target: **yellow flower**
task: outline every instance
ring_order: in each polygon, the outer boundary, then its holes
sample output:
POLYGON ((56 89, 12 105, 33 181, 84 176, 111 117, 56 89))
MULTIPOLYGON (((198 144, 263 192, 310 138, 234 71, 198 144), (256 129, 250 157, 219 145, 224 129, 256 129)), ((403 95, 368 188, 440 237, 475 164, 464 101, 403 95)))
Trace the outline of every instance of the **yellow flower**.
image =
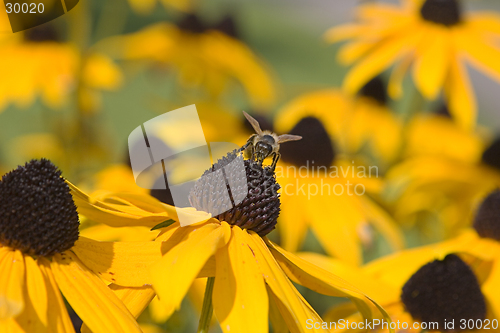
MULTIPOLYGON (((214 218, 211 214, 191 208, 176 208, 162 203, 150 197, 130 194, 109 194, 100 198, 90 198, 73 187, 75 199, 81 211, 94 213, 93 217, 113 225, 152 225, 168 219, 186 221, 190 217, 196 218, 197 223, 183 227, 177 222, 172 221, 151 244, 141 250, 142 245, 134 244, 132 259, 118 254, 111 263, 108 258, 118 251, 129 251, 110 247, 106 242, 95 242, 81 253, 92 253, 92 259, 85 263, 105 279, 113 279, 114 283, 125 286, 140 287, 151 282, 168 316, 178 309, 189 288, 197 277, 208 277, 213 285, 213 309, 223 332, 268 332, 268 319, 277 331, 288 329, 295 332, 307 332, 306 323, 308 319, 322 321, 318 315, 296 290, 291 281, 301 284, 317 292, 332 296, 350 297, 365 317, 372 318, 372 310, 385 312, 363 294, 346 282, 280 248, 264 236, 274 228, 279 207, 279 198, 276 192, 277 186, 273 175, 265 172, 260 165, 253 161, 245 160, 246 171, 254 170, 261 171, 252 182, 256 186, 252 195, 247 196, 241 203, 214 218), (133 276, 127 273, 128 269, 140 261, 142 265, 150 266, 150 273, 139 270, 133 276)), ((210 211, 219 199, 217 192, 207 194, 206 190, 212 185, 202 177, 189 196, 194 205, 210 211)), ((132 304, 143 304, 135 308, 143 308, 152 300, 148 297, 137 296, 132 304)), ((222 167, 233 158, 241 158, 233 153, 228 155, 229 159, 218 161, 218 167, 222 167)), ((242 193, 236 192, 232 196, 237 197, 242 193)))
POLYGON ((69 97, 79 85, 82 89, 77 93, 85 95, 82 107, 87 111, 95 108, 100 99, 96 89, 113 90, 121 84, 122 76, 120 69, 105 55, 98 53, 92 53, 87 57, 82 57, 74 45, 60 41, 56 32, 50 24, 44 24, 21 33, 3 36, 0 40, 0 70, 2 77, 0 84, 0 111, 11 104, 21 107, 26 107, 34 103, 36 97, 40 96, 43 103, 53 108, 60 108, 69 101, 69 97))
POLYGON ((96 274, 90 271, 75 252, 80 245, 85 244, 87 240, 79 237, 79 223, 77 211, 66 183, 55 166, 47 160, 34 160, 4 175, 0 183, 0 195, 2 203, 0 207, 0 285, 0 332, 39 332, 52 331, 75 332, 66 309, 61 293, 79 316, 94 332, 140 332, 140 328, 127 308, 96 274))
POLYGON ((365 144, 369 144, 381 165, 395 157, 398 150, 401 126, 388 109, 370 97, 363 96, 357 99, 349 98, 335 88, 303 95, 293 100, 278 113, 275 123, 277 132, 300 135, 304 138, 300 141, 280 146, 282 161, 276 169, 277 178, 282 186, 282 204, 284 208, 280 218, 280 229, 283 245, 288 251, 298 251, 303 241, 307 228, 311 228, 325 250, 331 255, 356 265, 362 264, 362 244, 369 246, 373 239, 372 227, 384 237, 395 250, 403 246, 402 236, 392 218, 371 198, 366 194, 378 195, 383 185, 378 164, 374 165, 364 158, 360 150, 365 144))
MULTIPOLYGON (((396 327, 396 331, 407 330, 420 333, 424 328, 444 332, 444 319, 450 322, 454 319, 456 329, 468 324, 470 319, 479 320, 484 324, 498 318, 500 307, 497 295, 500 288, 500 271, 497 266, 500 253, 500 243, 480 237, 471 230, 452 240, 432 245, 404 251, 378 259, 361 268, 348 267, 341 262, 316 254, 300 254, 303 258, 329 271, 335 271, 340 277, 358 284, 361 290, 369 295, 387 310, 396 327), (423 325, 439 325, 432 327, 423 325)), ((349 303, 330 309, 324 317, 326 321, 339 323, 339 319, 349 320, 349 322, 359 323, 363 320, 349 303)), ((375 331, 387 331, 387 326, 375 327, 375 331)))
MULTIPOLYGON (((199 23, 195 23, 193 28, 190 24, 179 23, 179 26, 166 22, 152 25, 138 32, 124 36, 114 37, 102 42, 99 46, 107 52, 114 52, 116 57, 131 60, 148 60, 157 62, 173 68, 177 72, 179 84, 184 87, 203 87, 212 96, 220 96, 230 82, 239 82, 253 103, 258 107, 266 107, 273 103, 275 92, 273 81, 263 61, 256 56, 244 43, 217 30, 198 27, 199 23)), ((186 20, 191 20, 193 16, 188 16, 186 20)))
POLYGON ((340 51, 338 58, 342 64, 355 64, 344 80, 344 87, 347 92, 354 93, 370 79, 394 64, 388 91, 392 98, 399 98, 402 93, 402 79, 411 68, 414 84, 426 99, 435 100, 443 88, 452 115, 459 125, 468 130, 474 127, 476 120, 476 103, 474 93, 466 69, 466 64, 470 64, 496 80, 500 80, 500 68, 496 60, 500 55, 500 50, 494 39, 500 37, 500 17, 494 12, 470 13, 463 13, 460 0, 404 0, 400 6, 388 4, 369 4, 361 6, 356 11, 359 22, 336 27, 326 33, 326 39, 331 42, 350 40, 340 51))
POLYGON ((463 130, 446 117, 435 115, 421 115, 415 117, 409 124, 405 138, 407 144, 403 155, 405 159, 391 168, 387 173, 384 194, 384 198, 393 205, 394 217, 399 221, 410 226, 417 222, 422 230, 429 235, 439 236, 433 240, 454 235, 467 224, 476 205, 487 193, 500 186, 500 173, 495 166, 497 151, 495 144, 485 150, 485 141, 479 134, 463 130), (436 216, 441 223, 436 223, 436 216))

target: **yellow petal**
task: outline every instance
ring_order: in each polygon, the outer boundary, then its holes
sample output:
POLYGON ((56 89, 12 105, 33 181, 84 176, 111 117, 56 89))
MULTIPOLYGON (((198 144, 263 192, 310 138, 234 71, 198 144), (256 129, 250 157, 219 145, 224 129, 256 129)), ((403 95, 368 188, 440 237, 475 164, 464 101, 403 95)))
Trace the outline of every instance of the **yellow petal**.
MULTIPOLYGON (((304 212, 300 204, 300 197, 294 195, 286 196, 286 194, 282 196, 282 207, 287 207, 287 209, 283 209, 280 213, 278 226, 284 247, 290 251, 295 252, 301 247, 308 228, 307 219, 304 215, 304 212)), ((285 184, 280 183, 285 188, 285 184)))
POLYGON ((500 64, 498 60, 500 56, 500 47, 489 41, 478 34, 473 32, 472 33, 465 29, 460 29, 455 31, 455 35, 454 38, 459 50, 463 51, 466 58, 473 65, 477 67, 496 81, 500 81, 500 64))
MULTIPOLYGON (((311 332, 311 330, 306 328, 306 322, 308 319, 321 322, 322 321, 318 314, 307 305, 273 257, 267 247, 258 234, 253 233, 246 237, 248 246, 250 247, 267 284, 272 292, 273 298, 279 310, 291 332, 311 332)), ((318 330, 321 332, 325 330, 318 330)))
POLYGON ((123 76, 119 67, 108 57, 102 54, 95 53, 88 56, 82 70, 82 79, 87 86, 110 90, 118 88, 121 84, 123 80, 123 76))
POLYGON ((111 290, 96 276, 82 264, 75 254, 68 251, 61 254, 54 255, 51 267, 55 278, 60 289, 69 303, 79 316, 93 332, 141 332, 140 328, 132 314, 111 290))
POLYGON ((385 239, 386 239, 393 250, 400 250, 404 248, 404 237, 401 232, 400 229, 392 217, 385 211, 368 197, 363 195, 360 200, 365 211, 369 221, 385 239))
POLYGON ((344 194, 337 196, 316 196, 312 198, 309 204, 310 208, 309 212, 311 221, 311 226, 315 234, 328 253, 353 265, 360 265, 362 262, 361 244, 358 235, 357 228, 359 224, 365 221, 365 217, 361 214, 362 208, 355 196, 350 196, 344 194))
POLYGON ((332 43, 361 36, 363 36, 363 33, 368 29, 362 25, 356 24, 346 24, 344 25, 338 26, 330 29, 325 33, 324 38, 327 42, 332 43))
POLYGON ((365 54, 377 44, 371 41, 360 40, 362 41, 354 41, 342 47, 339 51, 337 58, 340 63, 344 65, 350 65, 356 61, 365 54))
POLYGON ((420 32, 410 33, 406 31, 394 37, 380 43, 373 51, 351 69, 344 80, 343 87, 345 91, 351 94, 357 93, 364 84, 387 68, 399 58, 413 48, 420 38, 420 32))
POLYGON ((389 96, 393 99, 398 99, 402 96, 403 92, 402 86, 403 80, 413 60, 413 54, 410 53, 402 58, 398 64, 396 65, 391 74, 388 85, 388 92, 389 96))
POLYGON ((100 242, 82 237, 76 242, 72 250, 88 268, 106 280, 123 286, 138 287, 152 283, 149 271, 150 266, 159 261, 162 257, 162 248, 163 242, 100 242))
POLYGON ((0 272, 3 272, 0 275, 0 321, 17 316, 22 312, 24 307, 23 294, 23 284, 25 273, 25 266, 23 257, 20 251, 11 249, 7 247, 0 247, 0 272))
POLYGON ((50 262, 44 258, 38 258, 38 269, 42 272, 45 284, 47 295, 47 309, 49 309, 46 314, 47 318, 48 327, 53 328, 55 332, 59 332, 66 333, 64 332, 72 333, 75 331, 71 320, 69 316, 64 302, 50 267, 50 262))
POLYGON ((469 27, 475 29, 479 33, 490 33, 498 37, 500 34, 500 14, 490 11, 485 12, 479 12, 469 13, 468 17, 466 22, 463 22, 469 27))
POLYGON ((337 276, 322 269, 292 254, 285 251, 266 239, 266 243, 274 257, 278 262, 284 271, 293 281, 319 293, 331 296, 342 297, 349 297, 356 305, 365 318, 370 319, 372 316, 369 306, 370 301, 380 309, 379 305, 356 288, 337 276))
POLYGON ((415 62, 413 68, 413 75, 416 86, 425 98, 432 100, 436 98, 442 87, 449 68, 450 50, 450 42, 451 36, 448 32, 448 28, 435 25, 430 25, 423 28, 427 30, 425 34, 427 37, 421 41, 417 48, 415 56, 415 62))
POLYGON ((246 241, 249 234, 238 227, 232 227, 232 237, 228 244, 216 253, 216 270, 213 301, 214 311, 223 332, 231 332, 235 330, 239 332, 268 332, 268 299, 267 292, 262 274, 259 270, 253 254, 246 241))
POLYGON ((140 315, 149 304, 156 294, 151 286, 135 287, 125 287, 119 286, 115 284, 110 284, 108 287, 113 291, 118 298, 122 301, 136 319, 140 315))
POLYGON ((169 215, 164 208, 165 205, 151 197, 144 195, 140 198, 136 197, 134 202, 138 205, 134 205, 128 201, 123 200, 118 196, 116 197, 110 196, 109 200, 113 202, 119 202, 120 204, 105 202, 98 200, 91 200, 91 198, 69 182, 67 182, 69 186, 79 213, 91 219, 114 227, 127 226, 146 226, 151 228, 163 221, 169 219, 169 215))
POLYGON ((451 65, 449 75, 446 81, 446 95, 450 113, 459 125, 466 130, 471 131, 474 127, 476 122, 477 110, 476 102, 472 86, 465 67, 461 61, 457 58, 451 59, 451 65))
POLYGON ((9 320, 15 320, 15 324, 20 327, 13 332, 48 332, 47 321, 47 297, 45 293, 33 289, 44 289, 44 285, 45 281, 41 275, 40 271, 34 262, 32 258, 25 256, 22 260, 27 259, 31 259, 31 265, 25 263, 26 270, 25 272, 26 280, 21 282, 22 284, 24 299, 24 309, 19 315, 9 320), (38 295, 41 299, 37 299, 38 295), (41 313, 41 311, 45 311, 45 313, 41 313), (39 316, 41 314, 41 319, 39 316))
POLYGON ((229 225, 223 221, 221 224, 208 224, 200 227, 190 232, 184 237, 167 252, 159 262, 152 266, 150 270, 154 288, 158 295, 160 300, 164 305, 169 316, 179 307, 191 284, 209 258, 215 254, 217 250, 226 244, 229 240, 231 232, 229 225))
POLYGON ((289 330, 283 317, 281 316, 280 311, 275 301, 274 300, 274 296, 269 297, 269 317, 271 324, 273 328, 273 332, 278 333, 289 333, 289 330))

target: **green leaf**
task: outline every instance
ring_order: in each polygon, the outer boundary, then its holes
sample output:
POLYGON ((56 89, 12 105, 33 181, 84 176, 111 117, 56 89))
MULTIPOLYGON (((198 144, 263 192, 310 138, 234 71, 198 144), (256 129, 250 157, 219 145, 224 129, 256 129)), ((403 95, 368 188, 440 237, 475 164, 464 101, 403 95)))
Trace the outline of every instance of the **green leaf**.
POLYGON ((151 229, 151 231, 157 230, 158 229, 165 228, 171 225, 177 221, 170 219, 165 221, 164 221, 158 224, 151 229))

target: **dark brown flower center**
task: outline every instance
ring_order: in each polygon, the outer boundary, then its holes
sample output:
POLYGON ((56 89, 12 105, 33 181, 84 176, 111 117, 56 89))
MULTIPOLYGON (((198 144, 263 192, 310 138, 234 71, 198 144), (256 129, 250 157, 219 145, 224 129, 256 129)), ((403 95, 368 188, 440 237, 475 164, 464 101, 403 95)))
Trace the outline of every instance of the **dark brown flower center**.
POLYGON ((41 24, 29 29, 24 32, 24 40, 32 42, 43 42, 52 41, 57 42, 61 41, 60 36, 53 24, 45 23, 46 24, 41 24))
POLYGON ((335 151, 331 140, 324 126, 320 120, 314 117, 305 117, 298 122, 290 132, 290 134, 303 136, 301 140, 297 141, 292 145, 283 144, 280 147, 281 158, 286 162, 298 166, 324 166, 328 168, 333 163, 335 156, 335 151))
POLYGON ((358 94, 359 96, 368 97, 382 105, 387 105, 388 96, 387 95, 386 88, 384 83, 380 77, 375 77, 362 87, 358 94))
POLYGON ((4 175, 0 182, 0 244, 20 250, 25 254, 40 256, 49 256, 70 249, 78 238, 79 232, 79 220, 76 208, 71 195, 69 187, 61 176, 61 172, 49 160, 43 159, 41 160, 33 160, 4 175))
POLYGON ((482 203, 476 213, 475 219, 473 225, 474 228, 481 237, 494 239, 500 242, 500 190, 496 190, 488 195, 482 203))
POLYGON ((177 24, 180 29, 188 32, 197 33, 201 33, 205 32, 209 30, 217 30, 231 37, 238 38, 239 34, 238 34, 235 22, 232 16, 228 15, 224 16, 220 21, 212 25, 207 24, 201 20, 199 16, 194 14, 188 14, 181 19, 177 24))
POLYGON ((451 26, 459 23, 461 19, 461 11, 460 6, 457 0, 426 0, 420 10, 422 18, 429 21, 447 26, 451 26))
POLYGON ((499 170, 500 170, 500 137, 499 137, 484 151, 482 157, 482 161, 486 164, 499 170))
POLYGON ((486 303, 476 276, 466 263, 454 254, 449 254, 442 260, 435 260, 421 267, 406 283, 402 289, 401 299, 407 310, 413 318, 422 322, 437 322, 439 331, 451 331, 445 326, 445 322, 455 321, 455 330, 459 330, 461 320, 483 320, 486 316, 486 303))
POLYGON ((208 212, 221 221, 225 221, 230 224, 256 232, 261 236, 265 236, 275 228, 280 211, 279 190, 280 186, 276 181, 275 176, 270 167, 264 167, 259 163, 252 160, 243 160, 242 156, 233 151, 213 165, 211 169, 206 171, 194 186, 189 195, 189 200, 196 209, 208 212), (242 162, 245 170, 240 170, 242 162), (240 202, 233 206, 233 202, 240 202), (215 172, 222 169, 224 172, 215 172), (242 201, 236 198, 243 198, 242 201))

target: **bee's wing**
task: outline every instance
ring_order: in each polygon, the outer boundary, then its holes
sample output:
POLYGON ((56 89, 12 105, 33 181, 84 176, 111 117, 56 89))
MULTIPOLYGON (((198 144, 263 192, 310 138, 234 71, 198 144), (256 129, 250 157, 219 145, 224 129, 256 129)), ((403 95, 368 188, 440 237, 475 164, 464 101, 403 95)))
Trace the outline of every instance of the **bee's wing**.
POLYGON ((302 139, 302 136, 287 134, 282 135, 278 136, 278 143, 281 143, 289 141, 296 141, 302 139))
POLYGON ((252 126, 256 132, 257 134, 262 135, 262 131, 259 124, 257 120, 252 117, 247 113, 244 110, 243 113, 246 118, 252 126))

